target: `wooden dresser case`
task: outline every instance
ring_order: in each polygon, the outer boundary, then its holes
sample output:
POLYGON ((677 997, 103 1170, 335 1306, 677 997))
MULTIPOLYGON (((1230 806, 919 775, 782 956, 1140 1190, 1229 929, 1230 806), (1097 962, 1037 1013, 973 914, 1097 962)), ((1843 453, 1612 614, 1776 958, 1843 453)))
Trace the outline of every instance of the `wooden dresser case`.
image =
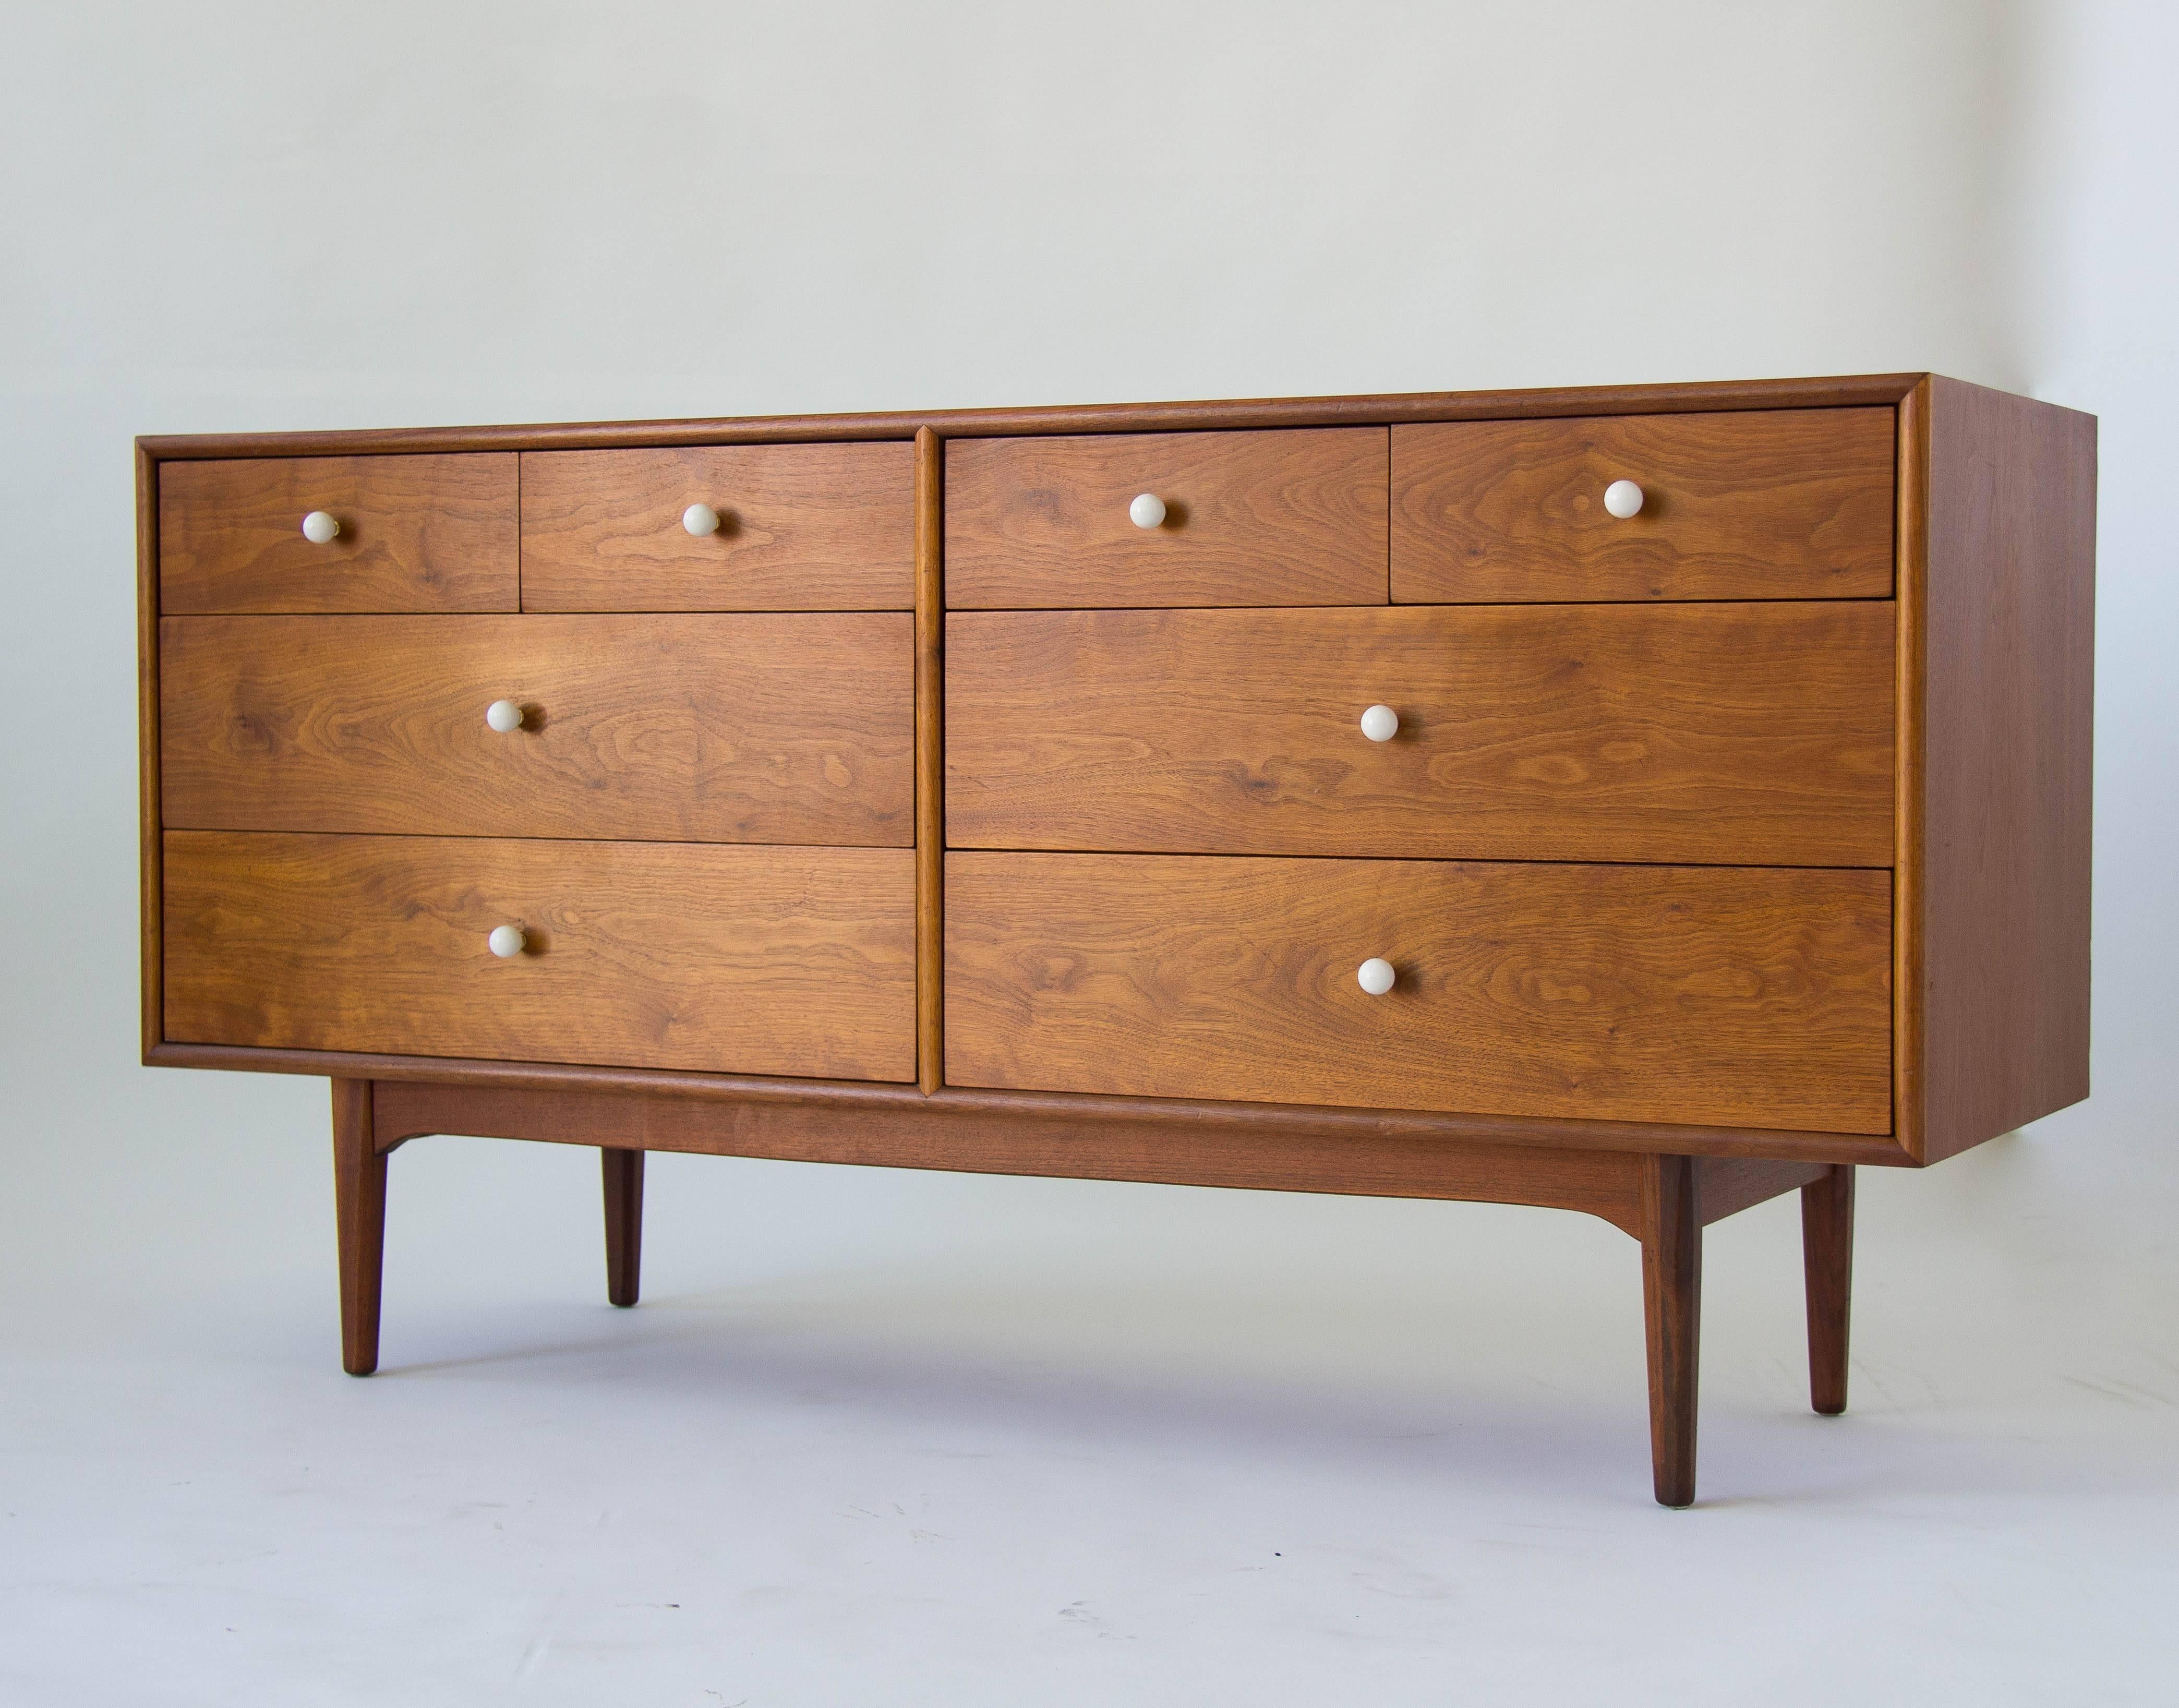
POLYGON ((504 429, 151 438, 139 441, 145 1060, 331 1076, 345 1368, 376 1368, 387 1156, 412 1136, 452 1132, 590 1145, 602 1151, 609 1297, 634 1304, 648 1150, 1553 1205, 1596 1214, 1642 1242, 1656 1498, 1692 1502, 1702 1227, 1781 1192, 1801 1192, 1814 1406, 1845 1407, 1854 1168, 1929 1164, 2088 1094, 2094 420, 1929 375, 1746 384, 504 429))

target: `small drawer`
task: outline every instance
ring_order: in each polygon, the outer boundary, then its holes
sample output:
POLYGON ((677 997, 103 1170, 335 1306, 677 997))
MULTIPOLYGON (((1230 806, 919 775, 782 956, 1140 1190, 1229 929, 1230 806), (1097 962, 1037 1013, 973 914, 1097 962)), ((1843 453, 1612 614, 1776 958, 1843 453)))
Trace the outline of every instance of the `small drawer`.
POLYGON ((907 847, 913 842, 913 635, 907 612, 797 614, 167 618, 160 625, 162 821, 168 828, 425 833, 907 847))
POLYGON ((953 608, 1345 605, 1386 603, 1387 440, 1384 427, 1348 429, 1111 435, 950 441, 946 447, 945 557, 947 604, 953 608))
POLYGON ((1859 408, 1436 424, 1391 428, 1391 599, 1403 603, 1889 597, 1893 582, 1895 423, 1891 409, 1859 408))
POLYGON ((949 620, 946 716, 947 830, 952 846, 1100 851, 1883 866, 1894 860, 1894 608, 1887 601, 1776 603, 1468 607, 1315 611, 1031 612, 958 614, 949 620))
POLYGON ((166 614, 209 612, 510 612, 518 608, 518 458, 512 453, 169 461, 158 468, 160 607, 166 614))
POLYGON ((1891 888, 1889 872, 957 852, 946 857, 946 1051, 948 1084, 1007 1089, 1873 1134, 1890 1131, 1891 888))
POLYGON ((915 500, 913 446, 904 441, 525 453, 521 455, 522 607, 528 611, 634 612, 910 610, 914 604, 915 500))
POLYGON ((238 1046, 900 1081, 915 1074, 913 854, 907 850, 728 848, 691 845, 184 832, 164 837, 164 1031, 168 1041, 238 1046))

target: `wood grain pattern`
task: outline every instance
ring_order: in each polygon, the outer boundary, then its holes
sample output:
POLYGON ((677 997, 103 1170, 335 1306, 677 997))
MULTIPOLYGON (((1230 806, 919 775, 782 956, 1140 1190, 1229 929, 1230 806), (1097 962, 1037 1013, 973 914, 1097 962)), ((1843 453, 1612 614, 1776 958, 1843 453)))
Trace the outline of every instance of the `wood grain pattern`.
POLYGON ((517 459, 503 452, 452 454, 253 459, 164 463, 159 474, 161 601, 162 613, 513 611, 518 602, 517 459), (328 512, 340 522, 340 534, 325 545, 312 544, 300 531, 303 517, 315 509, 328 512))
POLYGON ((639 1299, 645 1166, 645 1151, 605 1144, 600 1148, 608 1301, 616 1307, 632 1308, 639 1299))
POLYGON ((135 448, 136 601, 140 951, 140 1057, 148 1064, 152 1052, 163 1041, 162 1000, 162 853, 158 628, 158 466, 140 439, 135 448))
POLYGON ((1386 596, 1386 435, 1382 428, 1242 433, 1194 433, 947 441, 946 449, 946 600, 949 608, 1384 604, 1386 596), (1129 519, 1132 500, 1154 492, 1168 509, 1163 526, 1144 530, 1129 519))
POLYGON ((1019 1089, 1878 1133, 1890 1124, 1890 881, 1884 872, 974 853, 947 856, 947 1083, 1019 1089), (1382 999, 1361 991, 1355 969, 1373 954, 1391 959, 1400 983, 1382 999))
POLYGON ((1924 936, 1923 902, 1926 855, 1924 800, 1927 563, 1927 496, 1929 453, 1929 382, 1927 376, 1897 405, 1897 499, 1896 585, 1897 697, 1894 891, 1894 1136, 1910 1159, 1923 1156, 1924 936))
POLYGON ((1802 1189, 1825 1176, 1828 1165, 1817 1162, 1739 1157, 1703 1156, 1697 1159, 1699 1215, 1704 1227, 1772 1199, 1802 1189))
POLYGON ((1202 1123, 1177 1129, 1133 1119, 1124 1108, 1101 1122, 1054 1114, 984 1113, 936 1108, 909 1090, 899 1118, 878 1118, 848 1107, 686 1097, 635 1091, 403 1082, 379 1085, 379 1129, 382 1145, 429 1134, 453 1134, 884 1167, 1536 1205, 1592 1213, 1638 1237, 1643 1159, 1631 1154, 1490 1145, 1391 1132, 1298 1130, 1273 1125, 1202 1123))
POLYGON ((1333 611, 1018 612, 958 614, 947 676, 947 834, 954 847, 1885 867, 1893 852, 1893 611, 1883 601, 1765 604, 1453 607, 1333 611), (1380 700, 1398 711, 1399 733, 1381 744, 1361 735, 1360 712, 1380 700))
POLYGON ((918 433, 914 444, 916 486, 915 720, 915 805, 918 1049, 918 1084, 923 1092, 936 1091, 942 1083, 943 852, 945 844, 944 723, 943 451, 940 441, 927 429, 918 433))
POLYGON ((170 1039, 232 1044, 905 1080, 914 1074, 913 855, 908 849, 826 849, 168 831, 166 852, 166 1031, 170 1039), (503 923, 529 933, 530 949, 506 961, 486 952, 486 935, 503 923))
POLYGON ((913 604, 914 515, 913 452, 901 443, 815 444, 526 453, 522 457, 522 606, 527 611, 908 610, 913 604), (682 525, 684 509, 702 502, 723 518, 717 533, 694 537, 682 525))
POLYGON ((1571 1151, 1646 1154, 1664 1145, 1680 1153, 1728 1158, 1765 1157, 1890 1167, 1913 1166, 1891 1136, 1737 1127, 1229 1102, 985 1089, 950 1085, 928 1094, 916 1085, 700 1071, 660 1070, 403 1054, 168 1042, 147 1052, 150 1063, 168 1067, 311 1075, 370 1074, 376 1081, 582 1095, 658 1096, 706 1104, 821 1109, 826 1116, 939 1133, 985 1121, 1086 1128, 1121 1126, 1169 1135, 1261 1134, 1331 1142, 1386 1139, 1571 1151))
POLYGON ((1893 411, 1863 409, 1408 426, 1392 429, 1391 596, 1396 602, 1888 597, 1892 586, 1893 411), (1605 486, 1623 477, 1641 486, 1645 502, 1636 517, 1615 519, 1602 507, 1605 486))
POLYGON ((1833 1166, 1802 1189, 1803 1233, 1812 1408, 1821 1415, 1842 1414, 1847 1405, 1855 1182, 1852 1166, 1833 1166))
POLYGON ((343 1369, 353 1376, 372 1375, 378 1362, 387 1178, 387 1156, 376 1140, 372 1083, 366 1079, 335 1078, 332 1082, 333 1151, 343 1369))
POLYGON ((1922 775, 1924 859, 1918 926, 1923 940, 1920 1156, 1932 1162, 2088 1096, 2089 1060, 2096 423, 2090 415, 1940 379, 1930 388, 1922 775))
POLYGON ((1702 1237, 1693 1159, 1676 1155, 1645 1158, 1641 1233, 1655 1499, 1667 1508, 1688 1508, 1695 1500, 1702 1266, 1702 1237))
POLYGON ((167 618, 162 625, 164 818, 170 827, 908 846, 913 838, 913 639, 906 613, 767 614, 676 616, 255 617, 167 618), (503 696, 525 707, 524 726, 503 734, 486 725, 486 707, 503 696))
POLYGON ((1654 414, 1893 405, 1925 376, 1908 373, 1770 380, 1282 398, 1238 399, 711 419, 146 437, 140 442, 155 459, 520 449, 672 448, 707 444, 910 439, 926 426, 943 437, 1368 426, 1399 422, 1574 417, 1607 414, 1654 414))

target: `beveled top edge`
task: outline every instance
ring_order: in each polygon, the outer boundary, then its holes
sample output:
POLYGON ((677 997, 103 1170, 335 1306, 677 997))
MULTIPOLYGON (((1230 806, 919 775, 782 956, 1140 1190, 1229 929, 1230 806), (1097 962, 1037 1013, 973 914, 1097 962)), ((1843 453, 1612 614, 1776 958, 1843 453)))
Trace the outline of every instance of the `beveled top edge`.
POLYGON ((1362 426, 1423 422, 1631 414, 1895 405, 1925 376, 1912 374, 1282 399, 1258 399, 516 426, 144 436, 135 442, 140 453, 155 461, 247 457, 545 450, 853 440, 911 440, 925 426, 943 437, 1320 426, 1362 426))

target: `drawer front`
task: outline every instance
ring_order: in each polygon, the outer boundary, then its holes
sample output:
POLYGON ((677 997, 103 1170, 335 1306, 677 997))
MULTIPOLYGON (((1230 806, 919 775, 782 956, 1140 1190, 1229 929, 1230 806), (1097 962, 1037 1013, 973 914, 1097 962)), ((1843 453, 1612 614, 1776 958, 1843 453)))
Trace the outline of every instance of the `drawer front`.
POLYGON ((1113 435, 952 441, 945 447, 945 568, 947 605, 953 608, 1326 605, 1383 604, 1387 598, 1387 436, 1384 427, 1350 429, 1113 435), (1162 506, 1162 520, 1139 526, 1133 506, 1145 493, 1162 506))
POLYGON ((511 612, 518 608, 518 459, 511 453, 167 462, 159 466, 160 602, 162 612, 511 612), (316 512, 332 519, 338 531, 320 542, 305 535, 305 520, 316 512))
POLYGON ((909 615, 882 612, 804 615, 168 618, 161 625, 162 823, 170 827, 557 837, 908 847, 913 841, 913 643, 909 615), (521 709, 519 728, 495 729, 486 712, 502 700, 521 709))
POLYGON ((1397 602, 1889 597, 1893 582, 1894 410, 1840 409, 1438 424, 1391 428, 1391 597, 1397 602), (1606 507, 1606 491, 1622 481, 1640 488, 1639 510, 1622 518, 1606 507))
POLYGON ((1886 601, 1522 607, 1421 609, 972 613, 949 620, 946 733, 947 838, 953 846, 985 848, 1811 865, 1889 865, 1893 859, 1894 607, 1886 601), (1364 736, 1362 713, 1381 704, 1397 715, 1397 732, 1382 742, 1364 736))
POLYGON ((1891 877, 1886 872, 963 853, 946 861, 946 1062, 948 1083, 969 1086, 1879 1134, 1890 1130, 1891 877), (1391 962, 1396 981, 1381 997, 1365 992, 1357 972, 1374 957, 1391 962))
POLYGON ((522 453, 522 607, 531 612, 911 610, 914 603, 914 490, 913 446, 906 442, 842 442, 522 453), (717 519, 711 531, 692 533, 683 518, 700 505, 717 519))
POLYGON ((906 850, 727 848, 690 845, 169 832, 165 838, 164 1035, 173 1041, 903 1081, 914 1075, 913 855, 906 850), (487 946, 491 932, 510 924, 525 935, 523 950, 502 959, 487 946))

